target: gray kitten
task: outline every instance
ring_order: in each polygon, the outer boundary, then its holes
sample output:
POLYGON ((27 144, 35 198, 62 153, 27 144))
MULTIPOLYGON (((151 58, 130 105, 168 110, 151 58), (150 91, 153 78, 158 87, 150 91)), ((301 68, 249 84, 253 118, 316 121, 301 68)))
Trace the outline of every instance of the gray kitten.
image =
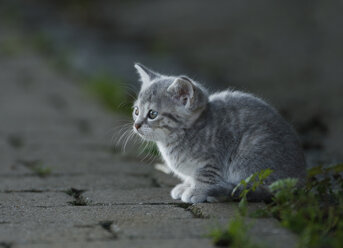
MULTIPOLYGON (((290 125, 279 115, 275 109, 262 100, 250 94, 237 91, 225 91, 209 95, 205 88, 198 83, 184 76, 167 76, 156 73, 139 64, 134 64, 139 74, 142 84, 138 97, 134 104, 133 116, 134 120, 134 131, 143 139, 156 142, 160 152, 167 165, 183 182, 174 187, 171 193, 172 199, 180 199, 186 203, 213 202, 230 196, 233 188, 242 180, 259 171, 269 168, 275 171, 266 179, 266 185, 278 179, 290 177, 304 179, 306 174, 304 156, 296 135, 290 125)), ((268 197, 268 192, 259 190, 250 194, 249 200, 262 200, 268 197)))

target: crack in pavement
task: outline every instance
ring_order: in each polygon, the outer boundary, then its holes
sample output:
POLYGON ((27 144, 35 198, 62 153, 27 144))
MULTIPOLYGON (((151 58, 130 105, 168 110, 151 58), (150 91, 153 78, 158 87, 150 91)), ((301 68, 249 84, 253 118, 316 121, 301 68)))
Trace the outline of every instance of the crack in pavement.
POLYGON ((182 203, 175 203, 174 205, 177 207, 182 208, 186 211, 190 212, 193 216, 194 218, 207 219, 210 217, 206 215, 201 211, 201 209, 194 204, 186 203, 180 202, 182 203))
POLYGON ((74 201, 67 202, 71 205, 76 206, 88 206, 90 202, 88 198, 87 198, 82 195, 86 190, 80 190, 75 188, 72 188, 68 189, 68 190, 64 192, 74 198, 74 201))
POLYGON ((105 221, 101 221, 97 224, 76 225, 74 225, 74 227, 79 228, 94 228, 98 226, 99 226, 111 235, 110 239, 118 239, 118 235, 120 231, 120 229, 115 223, 114 225, 114 221, 110 220, 103 220, 105 221))
POLYGON ((100 226, 112 235, 112 239, 117 239, 118 237, 118 233, 120 232, 120 228, 115 224, 114 225, 114 221, 111 221, 107 220, 105 221, 100 221, 99 224, 100 226))
POLYGON ((60 191, 41 190, 33 189, 30 189, 26 190, 5 190, 1 191, 0 189, 0 193, 37 193, 52 192, 62 192, 60 191))
MULTIPOLYGON (((31 173, 26 173, 18 175, 8 174, 2 174, 1 173, 0 178, 18 178, 33 177, 37 177, 37 173, 35 172, 31 173)), ((53 173, 49 174, 49 177, 57 178, 60 177, 66 177, 64 176, 70 177, 88 175, 85 173, 53 173)))

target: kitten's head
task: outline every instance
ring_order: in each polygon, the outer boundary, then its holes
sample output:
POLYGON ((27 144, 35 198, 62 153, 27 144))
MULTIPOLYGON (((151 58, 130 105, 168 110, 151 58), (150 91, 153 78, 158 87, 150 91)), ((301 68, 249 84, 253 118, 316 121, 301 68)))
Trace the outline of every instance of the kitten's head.
POLYGON ((145 140, 164 142, 170 141, 181 133, 184 128, 190 128, 206 107, 208 100, 208 96, 206 91, 202 86, 185 76, 167 76, 159 74, 139 64, 134 64, 140 77, 142 83, 138 98, 135 102, 133 107, 134 131, 145 140))

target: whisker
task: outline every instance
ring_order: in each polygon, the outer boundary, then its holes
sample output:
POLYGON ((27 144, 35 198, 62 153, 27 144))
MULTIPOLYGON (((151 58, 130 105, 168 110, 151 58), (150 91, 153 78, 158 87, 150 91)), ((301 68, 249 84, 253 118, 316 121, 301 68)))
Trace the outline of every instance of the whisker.
POLYGON ((132 135, 131 131, 128 136, 127 136, 123 146, 123 148, 122 150, 125 154, 126 150, 126 146, 129 140, 132 135))
POLYGON ((119 146, 124 137, 128 134, 129 131, 130 133, 130 129, 127 129, 127 130, 123 132, 119 138, 116 143, 116 146, 119 146))
POLYGON ((144 152, 146 150, 148 143, 147 145, 147 141, 144 141, 143 139, 143 141, 140 146, 140 148, 139 146, 140 151, 138 155, 139 156, 141 156, 144 152))

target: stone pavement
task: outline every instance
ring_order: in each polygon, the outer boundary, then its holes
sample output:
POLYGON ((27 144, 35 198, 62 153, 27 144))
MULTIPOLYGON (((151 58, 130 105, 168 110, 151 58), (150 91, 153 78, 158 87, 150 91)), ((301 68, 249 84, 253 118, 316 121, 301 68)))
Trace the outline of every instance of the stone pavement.
MULTIPOLYGON (((237 212, 237 203, 188 205, 171 199, 169 195, 170 189, 178 180, 154 170, 151 164, 143 163, 137 156, 125 155, 115 150, 111 142, 113 133, 121 124, 122 117, 107 112, 84 92, 79 85, 69 78, 59 74, 46 64, 46 60, 28 52, 12 57, 0 58, 0 247, 176 247, 211 247, 213 242, 206 236, 213 227, 224 226, 237 212)), ((275 219, 259 219, 254 221, 251 232, 251 238, 268 243, 271 247, 294 247, 296 240, 293 234, 281 228, 275 219)), ((255 209, 259 204, 250 204, 255 209)))

